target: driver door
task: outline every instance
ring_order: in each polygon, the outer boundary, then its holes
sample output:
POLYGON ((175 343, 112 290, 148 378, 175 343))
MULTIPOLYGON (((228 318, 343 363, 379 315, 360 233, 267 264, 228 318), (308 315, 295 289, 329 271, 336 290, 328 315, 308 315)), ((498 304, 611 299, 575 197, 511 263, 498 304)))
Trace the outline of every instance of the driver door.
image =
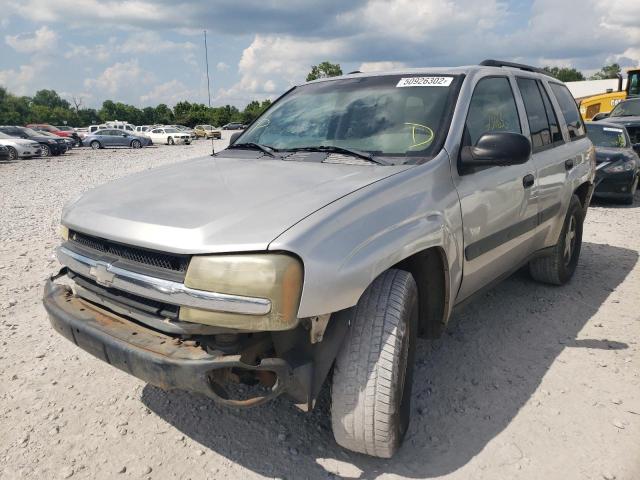
MULTIPOLYGON (((457 300, 462 301, 475 292, 516 268, 533 250, 537 221, 537 187, 536 172, 531 159, 523 165, 497 166, 462 172, 458 168, 457 188, 461 204, 464 246, 464 276, 457 300)), ((461 146, 474 145, 482 134, 497 131, 523 133, 523 122, 517 106, 510 77, 504 76, 482 77, 477 83, 469 107, 461 146)))

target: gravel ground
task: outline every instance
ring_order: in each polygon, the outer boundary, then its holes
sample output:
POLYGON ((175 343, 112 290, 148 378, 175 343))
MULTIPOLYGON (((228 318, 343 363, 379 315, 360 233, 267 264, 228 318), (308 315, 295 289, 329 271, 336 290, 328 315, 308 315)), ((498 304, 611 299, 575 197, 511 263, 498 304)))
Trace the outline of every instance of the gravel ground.
POLYGON ((456 314, 442 340, 419 343, 413 397, 413 420, 404 447, 392 460, 379 460, 343 451, 335 445, 330 429, 326 391, 313 414, 303 414, 283 400, 247 412, 221 408, 202 397, 181 392, 164 392, 98 361, 52 331, 41 304, 43 281, 57 266, 52 259, 62 204, 89 188, 133 172, 208 154, 210 142, 200 141, 188 146, 156 147, 139 150, 74 150, 63 157, 0 164, 0 459, 0 479, 39 478, 140 478, 157 479, 314 478, 595 479, 637 480, 640 476, 640 266, 640 195, 633 207, 597 204, 589 208, 581 260, 573 282, 558 289, 534 283, 521 271, 456 314))

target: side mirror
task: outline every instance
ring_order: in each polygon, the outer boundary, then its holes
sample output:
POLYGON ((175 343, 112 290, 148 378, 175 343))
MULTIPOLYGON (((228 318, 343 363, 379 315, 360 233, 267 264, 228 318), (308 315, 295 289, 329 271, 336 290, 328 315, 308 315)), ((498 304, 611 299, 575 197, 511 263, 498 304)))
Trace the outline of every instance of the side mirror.
POLYGON ((600 112, 593 116, 591 121, 598 121, 609 117, 610 114, 606 112, 600 112))
POLYGON ((236 132, 232 134, 230 138, 230 145, 234 144, 237 139, 241 136, 243 132, 236 132))
POLYGON ((122 137, 126 137, 129 135, 127 133, 123 133, 122 136, 122 137))
POLYGON ((521 134, 505 132, 492 132, 483 134, 478 140, 475 146, 467 146, 462 148, 460 158, 460 162, 463 172, 469 169, 478 167, 501 166, 517 165, 526 163, 530 157, 531 153, 531 144, 528 138, 521 134))

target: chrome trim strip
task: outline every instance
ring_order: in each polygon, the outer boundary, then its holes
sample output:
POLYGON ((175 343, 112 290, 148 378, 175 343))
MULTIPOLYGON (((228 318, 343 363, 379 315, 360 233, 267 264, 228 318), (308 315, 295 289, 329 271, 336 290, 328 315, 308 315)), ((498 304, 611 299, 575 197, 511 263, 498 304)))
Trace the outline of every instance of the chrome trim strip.
POLYGON ((106 262, 95 260, 60 246, 55 250, 59 262, 74 272, 92 279, 102 286, 111 287, 147 298, 167 303, 213 311, 251 315, 267 315, 271 309, 271 301, 263 298, 249 297, 192 289, 181 283, 153 277, 123 269, 106 262))

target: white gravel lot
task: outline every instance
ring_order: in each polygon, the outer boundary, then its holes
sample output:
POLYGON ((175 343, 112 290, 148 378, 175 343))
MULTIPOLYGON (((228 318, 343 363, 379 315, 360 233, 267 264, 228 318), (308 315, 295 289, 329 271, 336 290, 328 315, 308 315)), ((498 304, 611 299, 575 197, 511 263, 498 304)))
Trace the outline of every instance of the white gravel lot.
POLYGON ((211 142, 201 140, 189 146, 161 146, 139 150, 75 150, 61 157, 0 164, 0 452, 0 479, 110 478, 185 479, 321 478, 570 479, 640 480, 640 266, 640 194, 632 207, 599 203, 590 208, 586 222, 582 257, 574 280, 566 287, 556 288, 536 284, 521 271, 456 314, 442 340, 419 343, 414 384, 412 422, 404 447, 392 460, 380 460, 346 452, 335 445, 330 429, 326 391, 314 413, 304 414, 283 400, 245 412, 218 407, 206 398, 182 392, 163 392, 95 359, 51 330, 41 302, 44 278, 57 268, 51 252, 58 241, 58 225, 62 204, 83 191, 125 174, 208 154, 211 142))

